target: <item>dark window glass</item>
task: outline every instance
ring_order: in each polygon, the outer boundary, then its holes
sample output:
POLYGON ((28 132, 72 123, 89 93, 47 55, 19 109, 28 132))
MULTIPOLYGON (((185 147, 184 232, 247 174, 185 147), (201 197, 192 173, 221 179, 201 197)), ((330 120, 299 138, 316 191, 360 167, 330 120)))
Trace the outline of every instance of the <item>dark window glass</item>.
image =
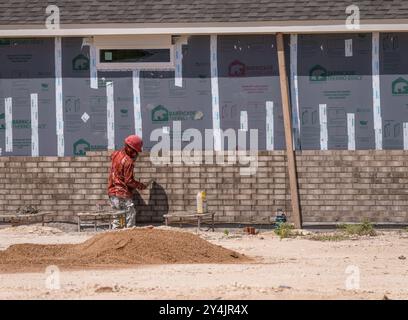
POLYGON ((100 52, 100 62, 105 63, 128 63, 157 62, 170 62, 170 49, 114 49, 110 50, 106 49, 102 49, 100 52))

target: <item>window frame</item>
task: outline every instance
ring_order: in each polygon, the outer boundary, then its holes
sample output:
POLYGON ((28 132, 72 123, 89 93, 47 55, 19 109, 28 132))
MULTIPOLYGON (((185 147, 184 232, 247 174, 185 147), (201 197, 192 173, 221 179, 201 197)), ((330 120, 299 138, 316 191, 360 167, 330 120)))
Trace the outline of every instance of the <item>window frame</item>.
POLYGON ((145 70, 164 69, 168 69, 175 70, 174 45, 162 45, 158 44, 150 45, 115 45, 114 44, 110 45, 96 46, 96 65, 98 70, 145 70), (137 49, 170 49, 170 62, 116 62, 112 63, 106 62, 100 62, 100 56, 101 50, 122 50, 125 49, 130 49, 128 50, 137 49))

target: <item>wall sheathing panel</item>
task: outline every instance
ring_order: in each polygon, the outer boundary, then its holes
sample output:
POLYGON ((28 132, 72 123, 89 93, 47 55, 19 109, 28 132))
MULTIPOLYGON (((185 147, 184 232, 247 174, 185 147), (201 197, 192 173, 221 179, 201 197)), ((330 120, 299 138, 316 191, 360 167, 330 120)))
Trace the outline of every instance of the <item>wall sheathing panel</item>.
POLYGON ((383 149, 403 149, 404 145, 404 123, 408 122, 408 61, 407 57, 408 49, 408 33, 382 33, 380 37, 379 56, 380 54, 380 79, 381 101, 381 112, 383 123, 383 149))
POLYGON ((169 133, 173 143, 179 145, 183 148, 190 141, 180 141, 183 132, 187 129, 191 128, 199 130, 204 139, 205 129, 212 129, 211 96, 210 59, 209 36, 193 36, 188 39, 187 44, 182 46, 182 52, 183 56, 182 65, 183 75, 181 87, 175 85, 175 71, 146 70, 140 71, 140 86, 142 119, 143 135, 145 143, 145 147, 148 151, 157 142, 149 140, 152 132, 157 129, 161 130, 165 133, 169 133), (174 128, 174 121, 180 121, 181 128, 174 128))
POLYGON ((203 138, 205 129, 211 129, 212 125, 211 110, 211 97, 209 79, 205 78, 201 79, 197 78, 183 78, 183 87, 176 87, 174 83, 174 71, 142 71, 140 80, 141 90, 143 136, 145 137, 146 144, 145 148, 150 149, 156 142, 150 140, 150 136, 153 130, 160 129, 165 133, 169 133, 173 144, 184 146, 189 142, 187 141, 180 141, 183 132, 187 129, 191 128, 199 130, 203 138), (174 127, 174 122, 180 122, 181 128, 174 127))
POLYGON ((43 155, 55 155, 57 146, 55 131, 56 124, 55 113, 54 49, 54 39, 43 38, 39 39, 0 39, 0 59, 1 63, 0 74, 0 146, 2 155, 15 156, 31 155, 31 146, 32 142, 30 96, 33 92, 38 94, 38 127, 39 153, 43 155), (5 131, 6 127, 5 118, 5 98, 12 98, 12 128, 13 138, 11 152, 6 152, 5 139, 5 131))
POLYGON ((63 110, 64 126, 65 154, 81 156, 87 151, 107 148, 106 107, 106 88, 105 84, 102 80, 98 89, 92 89, 90 86, 90 59, 89 46, 83 46, 83 38, 63 38, 62 43, 63 110))
MULTIPOLYGON (((258 146, 260 150, 266 150, 266 121, 272 122, 273 132, 273 149, 284 149, 284 136, 283 119, 281 103, 279 78, 277 52, 276 39, 275 35, 260 35, 238 36, 218 36, 218 58, 221 128, 225 130, 231 128, 238 130, 241 126, 241 116, 243 111, 247 116, 248 122, 246 128, 251 129, 258 129, 258 146), (273 113, 267 116, 267 101, 273 108, 273 113)), ((250 144, 247 140, 247 149, 250 144)), ((249 139, 249 133, 246 138, 249 139)))
MULTIPOLYGON (((62 38, 62 72, 64 156, 84 155, 86 151, 106 150, 110 140, 115 148, 120 148, 124 138, 141 126, 146 150, 150 150, 156 142, 150 140, 151 133, 157 129, 168 132, 173 139, 173 147, 178 144, 183 131, 190 128, 198 129, 204 138, 204 130, 213 128, 213 103, 214 95, 211 67, 210 36, 191 36, 181 42, 181 71, 176 82, 174 70, 146 70, 98 71, 98 89, 91 88, 90 65, 90 49, 93 43, 79 38, 62 38), (112 92, 113 113, 110 119, 107 92, 112 92), (181 128, 174 128, 173 121, 181 121, 181 128), (110 123, 114 125, 113 130, 107 130, 110 123), (111 90, 106 90, 111 82, 111 90), (139 115, 141 120, 134 121, 139 115)), ((408 149, 408 104, 405 100, 408 95, 408 63, 404 59, 408 41, 408 33, 380 33, 379 46, 381 124, 374 124, 373 111, 372 34, 351 34, 309 35, 297 35, 297 81, 300 134, 300 149, 375 149, 375 126, 382 126, 383 149, 408 149)), ((258 129, 258 150, 285 148, 275 35, 224 35, 215 37, 220 129, 258 129)), ((0 59, 2 66, 0 73, 0 149, 3 156, 31 156, 33 152, 30 94, 38 94, 38 155, 48 156, 57 155, 54 38, 35 39, 0 39, 0 59), (5 98, 12 98, 12 151, 7 151, 5 98)), ((290 56, 289 37, 285 37, 287 68, 290 69, 290 56)), ((191 141, 183 141, 179 144, 183 147, 191 141)))
POLYGON ((327 149, 348 149, 347 113, 355 113, 355 143, 357 149, 374 149, 373 100, 371 60, 372 53, 371 34, 333 34, 331 35, 298 35, 298 71, 300 127, 301 133, 301 149, 321 149, 321 139, 327 139, 327 149), (323 105, 327 113, 327 137, 323 137, 325 130, 319 115, 319 109, 323 105))

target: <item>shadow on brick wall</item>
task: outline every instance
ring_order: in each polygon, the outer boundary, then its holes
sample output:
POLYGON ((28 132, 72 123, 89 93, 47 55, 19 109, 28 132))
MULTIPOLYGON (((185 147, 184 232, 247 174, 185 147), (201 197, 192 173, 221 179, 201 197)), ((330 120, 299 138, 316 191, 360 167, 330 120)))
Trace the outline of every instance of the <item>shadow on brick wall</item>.
POLYGON ((134 193, 134 200, 135 206, 137 213, 137 222, 163 222, 164 220, 163 216, 168 213, 169 210, 168 197, 165 190, 161 185, 154 181, 150 190, 150 194, 147 204, 138 192, 134 193))

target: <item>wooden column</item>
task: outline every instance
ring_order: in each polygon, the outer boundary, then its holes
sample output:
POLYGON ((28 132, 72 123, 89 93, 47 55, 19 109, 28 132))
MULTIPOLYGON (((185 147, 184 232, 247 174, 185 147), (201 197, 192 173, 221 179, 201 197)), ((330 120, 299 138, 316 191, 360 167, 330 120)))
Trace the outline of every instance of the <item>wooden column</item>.
POLYGON ((282 33, 277 33, 277 45, 279 69, 280 85, 282 101, 286 147, 287 159, 287 164, 288 168, 290 189, 292 210, 292 214, 295 228, 302 228, 302 221, 299 200, 296 164, 293 146, 292 124, 290 100, 289 98, 288 81, 286 70, 284 45, 282 33))

